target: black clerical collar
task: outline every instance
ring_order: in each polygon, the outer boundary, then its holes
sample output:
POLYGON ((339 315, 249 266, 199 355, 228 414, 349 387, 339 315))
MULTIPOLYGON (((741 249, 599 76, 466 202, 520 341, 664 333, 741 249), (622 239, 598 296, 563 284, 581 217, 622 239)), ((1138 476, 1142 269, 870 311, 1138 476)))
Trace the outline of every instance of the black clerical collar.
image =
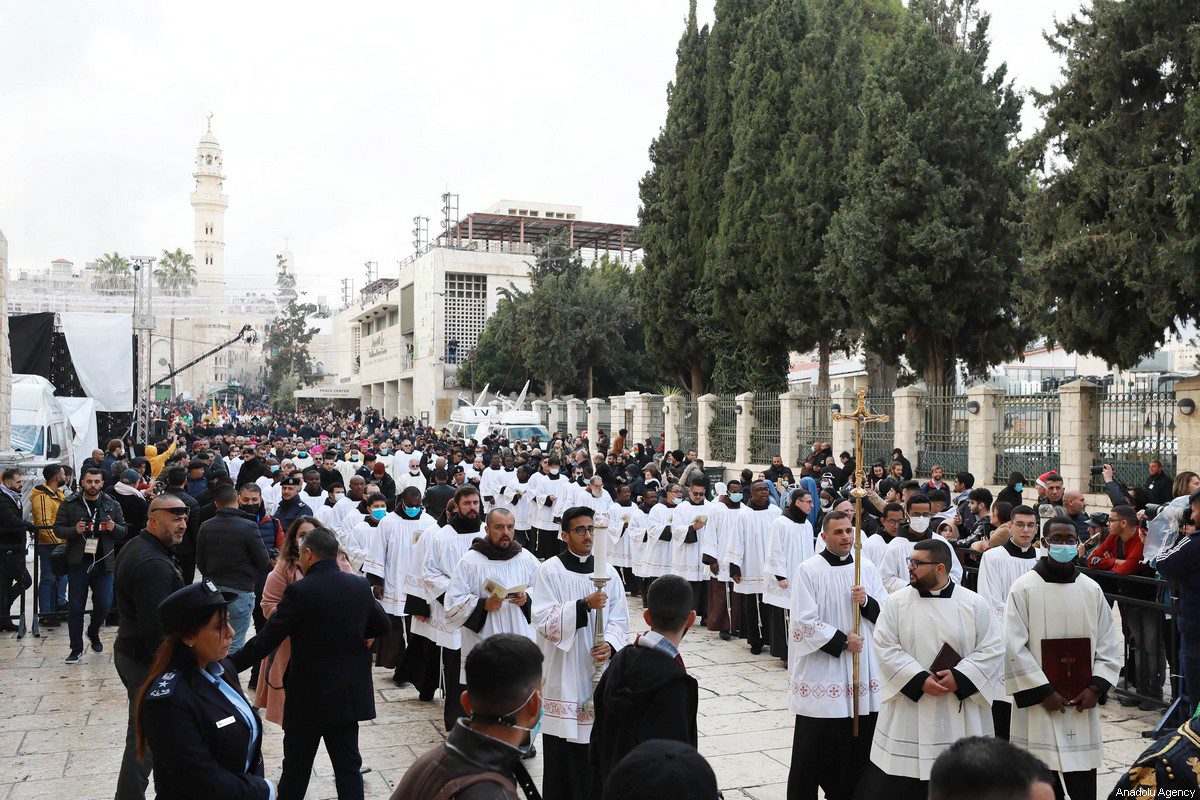
POLYGON ((561 476, 562 478, 561 474, 556 474, 544 473, 546 477, 550 480, 558 480, 561 476))
POLYGON ((850 565, 854 563, 852 553, 848 553, 843 559, 831 553, 827 548, 818 553, 830 566, 836 567, 850 565))
POLYGON ((568 549, 565 549, 557 556, 568 571, 573 573, 590 575, 594 573, 594 558, 590 553, 586 558, 582 559, 568 549))
POLYGON ((632 502, 625 502, 617 501, 616 504, 624 508, 632 507, 632 502))
POLYGON ((1003 546, 1010 556, 1019 559, 1031 559, 1036 558, 1036 553, 1035 548, 1031 545, 1023 551, 1010 540, 1005 542, 1003 546))
POLYGON ((1067 584, 1075 582, 1078 572, 1075 565, 1071 563, 1069 571, 1065 571, 1061 572, 1051 567, 1047 564, 1048 556, 1042 557, 1032 569, 1047 583, 1067 584))
POLYGON ((748 502, 745 507, 752 511, 759 512, 768 510, 771 506, 770 501, 760 508, 755 507, 752 502, 748 502))
POLYGON ((478 519, 473 520, 457 516, 453 516, 448 519, 448 525, 459 534, 477 534, 481 532, 481 527, 478 519))
POLYGON ((931 591, 921 589, 917 589, 919 596, 923 598, 948 598, 952 596, 955 583, 950 579, 945 586, 941 590, 931 591))
POLYGON ((688 498, 688 502, 690 505, 697 506, 704 505, 705 501, 704 500, 698 501, 700 502, 695 502, 688 498))

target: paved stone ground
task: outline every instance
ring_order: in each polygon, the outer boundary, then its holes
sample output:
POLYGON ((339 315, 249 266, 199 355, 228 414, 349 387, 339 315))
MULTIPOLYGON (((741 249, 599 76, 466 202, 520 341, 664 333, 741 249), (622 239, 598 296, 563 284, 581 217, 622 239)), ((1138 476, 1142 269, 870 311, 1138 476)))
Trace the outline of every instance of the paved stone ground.
MULTIPOLYGON (((115 629, 104 630, 105 653, 87 652, 82 665, 64 665, 68 649, 65 625, 41 640, 0 637, 0 800, 26 800, 60 798, 107 800, 112 799, 124 741, 126 718, 125 693, 112 664, 111 647, 115 629)), ((690 670, 700 683, 699 749, 714 767, 726 800, 775 800, 785 798, 793 719, 786 709, 786 671, 780 661, 765 655, 753 656, 743 642, 724 642, 705 630, 687 635, 682 652, 690 670)), ((441 739, 441 703, 421 703, 412 688, 396 689, 384 670, 375 670, 378 718, 360 729, 368 798, 387 798, 410 762, 441 739)), ((1110 704, 1103 710, 1106 762, 1099 781, 1099 798, 1107 797, 1119 773, 1149 744, 1139 733, 1153 724, 1152 715, 1110 704)), ((317 758, 309 798, 336 798, 329 762, 323 752, 317 758)), ((264 753, 269 777, 277 777, 282 760, 282 733, 278 727, 267 723, 264 753)), ((642 627, 639 602, 631 599, 631 617, 642 627)), ((541 777, 541 757, 530 763, 531 774, 541 777)))

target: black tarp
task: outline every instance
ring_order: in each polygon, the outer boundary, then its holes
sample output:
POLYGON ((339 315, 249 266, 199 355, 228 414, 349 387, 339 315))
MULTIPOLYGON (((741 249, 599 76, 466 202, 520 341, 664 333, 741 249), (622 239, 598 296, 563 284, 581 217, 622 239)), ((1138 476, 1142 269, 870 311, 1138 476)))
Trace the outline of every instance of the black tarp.
POLYGON ((30 374, 40 376, 54 383, 51 372, 51 356, 55 315, 51 312, 8 316, 13 374, 30 374))

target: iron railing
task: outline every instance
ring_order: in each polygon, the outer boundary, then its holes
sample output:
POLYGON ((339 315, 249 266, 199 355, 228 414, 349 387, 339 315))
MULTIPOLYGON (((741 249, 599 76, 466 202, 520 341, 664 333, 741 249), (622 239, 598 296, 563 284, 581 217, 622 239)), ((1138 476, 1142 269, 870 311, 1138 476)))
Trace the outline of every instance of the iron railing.
MULTIPOLYGON (((1159 390, 1141 390, 1117 387, 1101 387, 1098 392, 1100 408, 1098 435, 1090 436, 1091 449, 1098 455, 1093 465, 1113 464, 1115 479, 1130 486, 1144 486, 1148 478, 1148 464, 1157 459, 1168 474, 1174 474, 1176 467, 1177 438, 1174 414, 1175 396, 1173 389, 1159 390)), ((1091 492, 1103 492, 1102 475, 1092 475, 1091 492)))
POLYGON ((709 441, 710 453, 712 460, 726 463, 733 462, 736 458, 736 431, 737 419, 735 394, 719 394, 713 405, 713 419, 709 428, 709 441))
POLYGON ((751 431, 750 440, 750 461, 755 464, 768 464, 775 455, 779 455, 780 437, 780 403, 778 393, 757 391, 753 394, 753 404, 754 426, 751 431))
POLYGON ((946 392, 930 393, 927 398, 922 429, 917 432, 918 463, 915 470, 921 475, 930 474, 932 466, 941 466, 948 476, 968 469, 967 396, 946 392))
POLYGON ((895 445, 894 440, 895 422, 894 399, 891 393, 868 393, 866 400, 866 407, 871 414, 885 414, 889 417, 888 421, 862 425, 862 454, 856 454, 859 464, 867 468, 876 463, 882 463, 886 467, 895 445))
POLYGON ((812 452, 812 447, 815 442, 832 442, 831 397, 826 393, 816 393, 802 396, 798 399, 796 435, 799 443, 799 451, 796 455, 796 465, 800 465, 805 457, 812 452))
POLYGON ((999 398, 1002 414, 1002 430, 993 436, 996 453, 996 464, 994 480, 997 484, 1006 484, 1011 472, 1020 472, 1030 484, 1037 475, 1060 468, 1060 398, 1057 392, 1016 395, 1004 395, 999 398))
POLYGON ((681 418, 676 426, 676 431, 678 442, 678 448, 686 453, 691 450, 696 450, 698 446, 698 413, 696 400, 692 398, 685 398, 679 406, 681 418))
POLYGON ((660 404, 651 408, 649 418, 647 435, 651 442, 653 448, 652 452, 656 451, 664 436, 665 428, 665 416, 662 410, 663 406, 660 404))

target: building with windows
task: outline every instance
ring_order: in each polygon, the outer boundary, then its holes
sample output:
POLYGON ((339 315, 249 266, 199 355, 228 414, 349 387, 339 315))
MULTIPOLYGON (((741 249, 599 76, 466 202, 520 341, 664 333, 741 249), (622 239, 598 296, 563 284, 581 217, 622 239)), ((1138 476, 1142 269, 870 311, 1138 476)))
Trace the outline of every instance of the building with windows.
POLYGON ((476 347, 480 333, 505 291, 530 289, 530 267, 537 245, 550 235, 560 235, 587 259, 605 253, 623 259, 634 259, 641 249, 634 226, 583 221, 580 206, 502 200, 483 211, 469 214, 449 224, 437 238, 400 263, 397 277, 380 278, 360 291, 358 300, 335 316, 329 336, 310 348, 315 360, 337 364, 336 374, 322 385, 342 387, 343 395, 352 396, 356 388, 362 406, 380 409, 386 416, 413 415, 439 425, 447 422, 459 396, 470 392, 456 378, 460 364, 476 347))

